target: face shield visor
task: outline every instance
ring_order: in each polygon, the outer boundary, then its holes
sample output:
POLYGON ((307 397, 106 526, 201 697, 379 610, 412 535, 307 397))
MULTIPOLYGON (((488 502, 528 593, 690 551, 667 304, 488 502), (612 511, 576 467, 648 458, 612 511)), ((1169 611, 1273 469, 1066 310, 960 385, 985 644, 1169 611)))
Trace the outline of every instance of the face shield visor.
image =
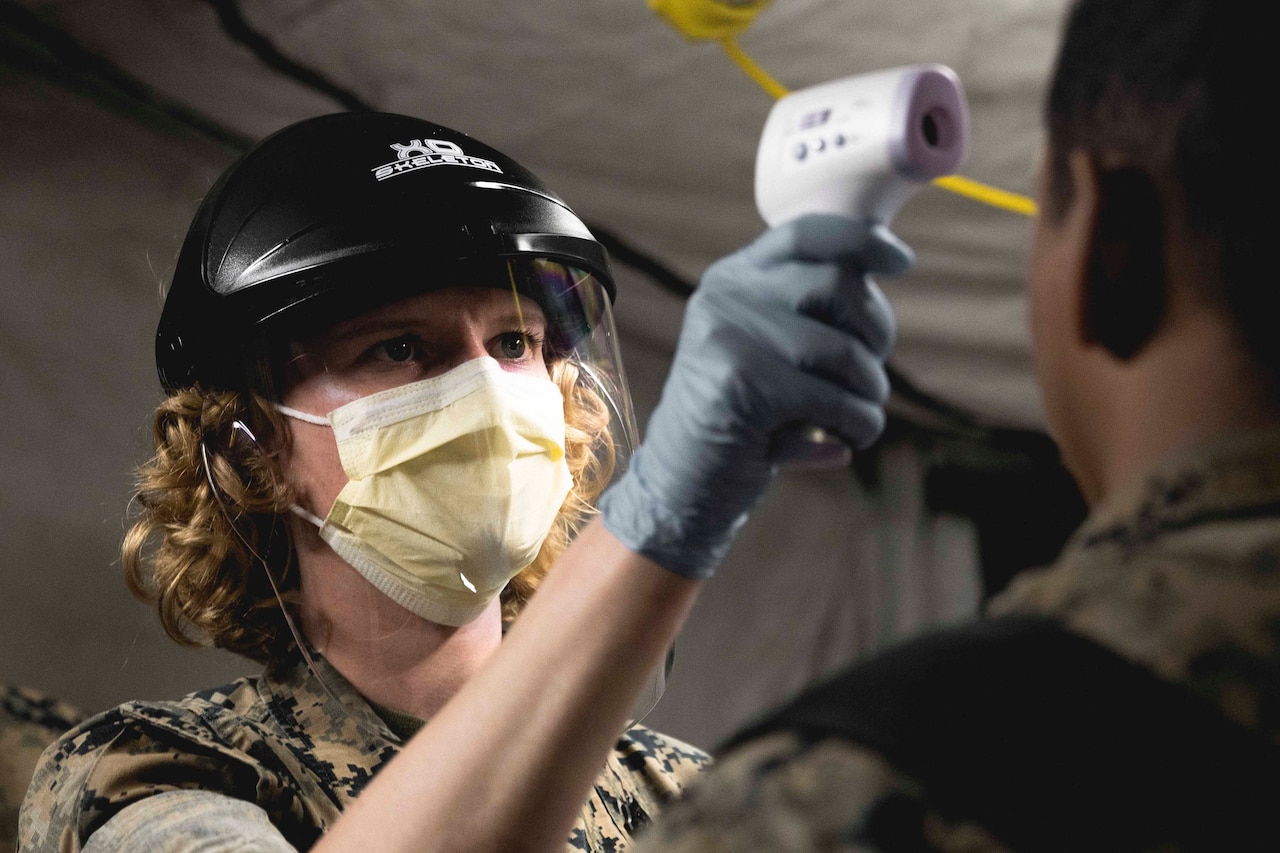
MULTIPOLYGON (((299 644, 349 667, 429 642, 441 625, 468 631, 478 622, 510 624, 580 528, 593 518, 596 498, 625 470, 638 436, 607 289, 596 275, 555 258, 521 255, 431 276, 445 284, 339 319, 313 320, 293 335, 281 412, 291 423, 292 461, 321 471, 320 481, 335 481, 338 464, 346 481, 330 504, 324 493, 294 511, 365 583, 309 573, 305 546, 299 548, 303 584, 299 644)), ((632 714, 636 721, 662 696, 667 667, 657 666, 632 714)), ((344 695, 325 663, 309 662, 334 698, 344 695)), ((395 671, 375 660, 371 671, 395 671)), ((306 480, 310 472, 296 469, 290 475, 306 480)))

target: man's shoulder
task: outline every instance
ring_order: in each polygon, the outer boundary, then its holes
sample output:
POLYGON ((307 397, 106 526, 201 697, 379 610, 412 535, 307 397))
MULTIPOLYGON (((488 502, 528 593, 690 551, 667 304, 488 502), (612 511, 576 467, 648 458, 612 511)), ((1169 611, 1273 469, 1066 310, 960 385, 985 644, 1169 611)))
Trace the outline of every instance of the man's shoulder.
POLYGON ((941 631, 914 639, 855 665, 809 690, 732 741, 718 765, 665 814, 652 850, 837 850, 840 842, 864 850, 1035 848, 1049 827, 1064 849, 1095 849, 1100 839, 1111 838, 1119 849, 1182 849, 1181 842, 1223 841, 1221 849, 1253 849, 1246 839, 1277 837, 1271 802, 1280 792, 1280 754, 1272 743, 1224 717, 1212 703, 1055 622, 1044 618, 1007 617, 941 631))
MULTIPOLYGON (((953 628, 922 636, 858 663, 821 682, 743 731, 726 746, 715 766, 664 814, 641 850, 808 851, 919 849, 967 849, 976 853, 1006 849, 972 812, 955 806, 980 787, 988 764, 1006 765, 1010 750, 996 749, 1009 717, 1018 718, 1019 674, 1034 670, 1041 652, 1052 649, 1061 632, 1045 620, 1006 620, 953 628), (938 803, 949 806, 945 818, 938 803)), ((1025 725, 1024 737, 1034 742, 1045 731, 1025 725)))
POLYGON ((934 811, 923 787, 872 749, 842 738, 806 739, 794 732, 776 731, 748 740, 724 756, 641 838, 637 852, 691 853, 708 850, 777 853, 788 851, 900 850, 962 849, 974 853, 1000 853, 1007 849, 976 823, 948 821, 934 811))

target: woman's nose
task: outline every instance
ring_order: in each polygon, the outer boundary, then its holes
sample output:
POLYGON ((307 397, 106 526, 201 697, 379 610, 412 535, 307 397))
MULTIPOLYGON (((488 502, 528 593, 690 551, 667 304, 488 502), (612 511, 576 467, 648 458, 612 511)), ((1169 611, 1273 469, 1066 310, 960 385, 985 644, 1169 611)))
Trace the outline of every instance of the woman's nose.
POLYGON ((448 368, 452 368, 471 360, 489 355, 486 339, 479 329, 475 328, 459 329, 448 368))

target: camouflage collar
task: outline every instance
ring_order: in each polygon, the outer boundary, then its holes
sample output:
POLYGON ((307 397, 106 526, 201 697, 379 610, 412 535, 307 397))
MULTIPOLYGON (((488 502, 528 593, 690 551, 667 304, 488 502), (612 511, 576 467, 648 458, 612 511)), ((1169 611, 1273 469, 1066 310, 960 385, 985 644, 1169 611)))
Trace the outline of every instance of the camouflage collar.
POLYGON ((1158 465, 1136 484, 1115 494, 1098 506, 1070 541, 1064 553, 1086 550, 1105 543, 1130 547, 1145 543, 1162 533, 1213 520, 1273 514, 1280 510, 1280 429, 1230 435, 1173 456, 1158 465))
POLYGON ((343 675, 324 658, 313 651, 311 655, 315 672, 298 653, 268 667, 259 683, 259 690, 271 716, 287 735, 297 757, 329 787, 344 808, 362 789, 379 767, 399 752, 402 742, 343 675))

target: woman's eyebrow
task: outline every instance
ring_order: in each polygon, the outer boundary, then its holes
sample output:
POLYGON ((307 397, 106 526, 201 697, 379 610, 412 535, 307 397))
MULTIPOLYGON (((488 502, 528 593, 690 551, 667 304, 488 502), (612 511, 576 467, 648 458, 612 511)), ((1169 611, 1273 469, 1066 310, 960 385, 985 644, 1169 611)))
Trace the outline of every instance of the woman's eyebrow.
MULTIPOLYGON (((430 322, 431 316, 421 314, 381 311, 339 322, 311 340, 302 342, 313 347, 331 346, 347 340, 375 335, 391 331, 405 331, 426 325, 430 322)), ((517 308, 513 306, 487 320, 501 325, 515 327, 523 325, 543 327, 547 325, 544 312, 535 304, 528 307, 517 308)))
POLYGON ((502 325, 521 326, 535 325, 546 326, 545 316, 541 310, 535 309, 518 311, 513 310, 497 318, 497 322, 502 325))
POLYGON ((400 314, 380 314, 378 315, 359 317, 340 322, 317 337, 314 342, 321 345, 328 345, 338 343, 344 340, 372 335, 392 330, 403 330, 422 324, 422 318, 411 317, 400 314))

